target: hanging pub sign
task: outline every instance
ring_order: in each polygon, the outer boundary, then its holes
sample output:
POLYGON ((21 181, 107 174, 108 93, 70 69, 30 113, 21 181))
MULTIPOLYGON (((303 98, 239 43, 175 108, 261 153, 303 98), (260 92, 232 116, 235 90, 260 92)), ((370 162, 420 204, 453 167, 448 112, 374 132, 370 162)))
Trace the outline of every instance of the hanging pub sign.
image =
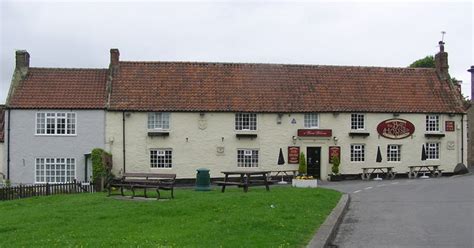
POLYGON ((300 147, 295 146, 291 146, 289 147, 288 148, 288 164, 299 164, 299 159, 300 147))
POLYGON ((453 121, 446 121, 445 124, 445 131, 447 131, 451 132, 455 131, 455 122, 453 121))
POLYGON ((330 129, 298 129, 298 136, 301 137, 331 137, 332 135, 332 130, 330 129))
POLYGON ((341 150, 340 146, 329 146, 329 163, 333 163, 333 159, 334 157, 338 157, 340 161, 341 150))
POLYGON ((382 136, 386 138, 393 139, 402 139, 408 137, 413 134, 415 130, 415 126, 410 122, 406 120, 402 119, 390 119, 382 122, 378 124, 377 129, 378 133, 382 136))

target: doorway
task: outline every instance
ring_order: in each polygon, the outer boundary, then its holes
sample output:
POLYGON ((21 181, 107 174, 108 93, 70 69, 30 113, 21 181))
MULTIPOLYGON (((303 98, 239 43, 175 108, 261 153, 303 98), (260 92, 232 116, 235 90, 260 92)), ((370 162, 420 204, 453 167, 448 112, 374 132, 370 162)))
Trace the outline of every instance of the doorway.
POLYGON ((321 147, 307 147, 307 174, 316 178, 320 178, 321 162, 321 147))

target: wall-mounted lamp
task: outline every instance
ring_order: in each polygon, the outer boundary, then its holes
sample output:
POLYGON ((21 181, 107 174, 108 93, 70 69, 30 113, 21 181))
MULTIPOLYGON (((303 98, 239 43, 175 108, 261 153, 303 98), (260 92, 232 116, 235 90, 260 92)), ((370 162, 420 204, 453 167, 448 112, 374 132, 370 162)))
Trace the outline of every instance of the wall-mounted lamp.
POLYGON ((294 144, 296 144, 297 138, 296 136, 292 136, 293 145, 294 144))
POLYGON ((224 142, 224 137, 221 137, 221 141, 224 142))
POLYGON ((199 114, 202 119, 205 115, 205 112, 200 112, 200 114, 199 114))
POLYGON ((333 138, 333 140, 335 145, 337 145, 338 139, 335 135, 333 138))
POLYGON ((131 113, 130 112, 126 112, 125 115, 126 117, 130 117, 131 115, 131 113))
POLYGON ((393 113, 393 116, 396 117, 400 116, 400 114, 398 113, 393 113))
POLYGON ((449 117, 454 117, 456 115, 453 113, 449 113, 449 117))

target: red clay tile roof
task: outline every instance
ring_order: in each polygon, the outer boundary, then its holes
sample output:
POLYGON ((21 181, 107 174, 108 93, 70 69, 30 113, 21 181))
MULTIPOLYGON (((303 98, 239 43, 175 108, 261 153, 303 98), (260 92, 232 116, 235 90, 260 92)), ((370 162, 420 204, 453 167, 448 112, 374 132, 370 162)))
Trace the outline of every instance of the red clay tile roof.
POLYGON ((4 132, 5 122, 5 105, 0 105, 0 143, 2 143, 4 142, 4 138, 5 130, 4 132))
POLYGON ((114 77, 110 102, 110 110, 161 111, 212 111, 253 112, 329 112, 336 111, 347 112, 351 111, 364 112, 462 113, 464 111, 454 89, 446 82, 440 80, 437 75, 435 69, 391 68, 369 67, 296 65, 262 64, 206 63, 178 62, 120 62, 118 74, 114 77))
POLYGON ((42 108, 53 109, 57 108, 76 109, 104 109, 106 101, 106 81, 108 69, 74 69, 52 68, 29 68, 27 76, 18 86, 10 97, 9 108, 42 108))

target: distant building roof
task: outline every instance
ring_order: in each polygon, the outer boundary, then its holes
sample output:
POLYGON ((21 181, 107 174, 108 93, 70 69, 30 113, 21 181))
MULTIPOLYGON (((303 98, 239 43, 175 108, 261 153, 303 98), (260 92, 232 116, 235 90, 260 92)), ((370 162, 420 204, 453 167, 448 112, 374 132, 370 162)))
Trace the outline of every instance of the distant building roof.
POLYGON ((113 81, 109 109, 114 110, 158 111, 279 112, 395 112, 418 113, 465 113, 456 91, 448 81, 440 79, 435 69, 415 68, 398 68, 302 65, 222 63, 174 62, 132 62, 120 61, 113 81))
POLYGON ((106 82, 108 69, 75 69, 53 68, 28 68, 26 76, 18 85, 15 89, 9 100, 8 107, 13 108, 33 108, 56 109, 60 108, 71 109, 104 109, 106 101, 106 82))

